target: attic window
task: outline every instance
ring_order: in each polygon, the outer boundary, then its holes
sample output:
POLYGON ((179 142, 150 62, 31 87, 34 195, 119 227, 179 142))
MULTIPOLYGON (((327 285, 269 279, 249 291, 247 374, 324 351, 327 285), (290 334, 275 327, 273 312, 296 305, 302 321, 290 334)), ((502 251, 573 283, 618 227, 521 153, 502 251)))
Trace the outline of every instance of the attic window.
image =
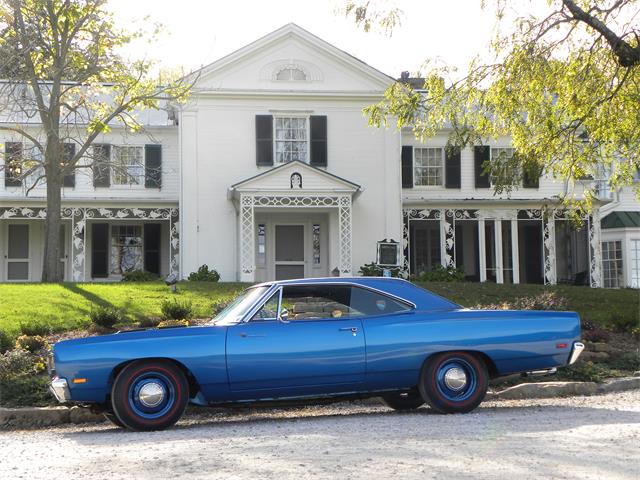
POLYGON ((306 74, 302 69, 295 67, 285 67, 277 72, 276 76, 276 80, 283 81, 303 81, 307 80, 306 74))

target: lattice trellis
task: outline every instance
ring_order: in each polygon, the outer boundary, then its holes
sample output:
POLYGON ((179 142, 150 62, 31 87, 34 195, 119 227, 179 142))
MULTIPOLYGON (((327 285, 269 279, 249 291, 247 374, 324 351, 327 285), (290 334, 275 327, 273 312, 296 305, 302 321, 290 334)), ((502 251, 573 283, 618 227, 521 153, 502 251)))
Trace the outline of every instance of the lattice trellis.
POLYGON ((549 284, 553 285, 557 283, 556 274, 556 259, 555 236, 555 219, 553 214, 547 214, 543 220, 543 237, 544 259, 544 281, 545 285, 549 284))
POLYGON ((601 221, 599 211, 595 211, 593 215, 588 220, 589 227, 590 261, 590 286, 596 288, 602 286, 602 261, 601 238, 601 221))
POLYGON ((240 236, 241 242, 240 251, 241 273, 249 277, 255 272, 255 209, 279 207, 286 208, 338 208, 339 232, 339 269, 342 275, 350 275, 352 271, 352 208, 351 195, 318 195, 240 194, 240 236))
MULTIPOLYGON (((65 207, 61 210, 61 218, 72 221, 72 281, 84 281, 88 278, 85 270, 86 260, 86 234, 87 220, 160 220, 169 222, 170 240, 170 273, 179 274, 179 210, 175 208, 111 208, 103 207, 87 208, 65 207)), ((0 219, 27 219, 44 220, 46 216, 46 207, 0 207, 0 219)))

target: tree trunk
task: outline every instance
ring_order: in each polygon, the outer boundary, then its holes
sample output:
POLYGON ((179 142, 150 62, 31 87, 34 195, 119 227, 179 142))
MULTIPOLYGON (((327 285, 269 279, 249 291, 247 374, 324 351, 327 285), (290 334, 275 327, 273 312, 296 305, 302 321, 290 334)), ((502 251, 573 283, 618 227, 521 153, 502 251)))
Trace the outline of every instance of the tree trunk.
POLYGON ((43 261, 42 282, 61 282, 63 279, 63 273, 60 263, 61 256, 60 251, 61 206, 61 190, 62 178, 58 153, 55 147, 48 144, 46 148, 45 161, 45 167, 47 178, 47 203, 46 205, 47 213, 45 221, 45 240, 43 261))

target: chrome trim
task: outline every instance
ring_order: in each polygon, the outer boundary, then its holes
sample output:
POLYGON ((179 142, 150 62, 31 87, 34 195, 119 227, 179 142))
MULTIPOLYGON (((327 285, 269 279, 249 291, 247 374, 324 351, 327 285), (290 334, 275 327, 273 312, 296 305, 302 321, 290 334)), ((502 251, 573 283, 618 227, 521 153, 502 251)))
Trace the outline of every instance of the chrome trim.
MULTIPOLYGON (((286 286, 317 286, 330 285, 353 286, 365 289, 374 292, 392 299, 404 304, 411 309, 416 310, 418 305, 408 300, 393 294, 353 281, 341 281, 319 282, 312 283, 308 281, 308 279, 303 279, 307 281, 299 283, 287 283, 286 285, 276 282, 272 283, 270 288, 265 292, 264 296, 259 299, 254 307, 252 307, 238 323, 247 323, 255 314, 271 297, 277 289, 282 289, 286 286)), ((262 286, 269 285, 269 283, 252 286, 248 288, 256 288, 262 286)))
POLYGON ((69 388, 66 379, 57 377, 52 380, 49 388, 51 392, 60 403, 65 403, 71 401, 71 397, 69 388))
POLYGON ((540 376, 549 375, 557 373, 557 368, 554 367, 552 368, 530 371, 525 372, 526 377, 527 376, 540 376))
POLYGON ((574 342, 573 345, 571 353, 569 358, 568 365, 575 363, 577 359, 578 359, 585 347, 585 345, 581 342, 574 342))

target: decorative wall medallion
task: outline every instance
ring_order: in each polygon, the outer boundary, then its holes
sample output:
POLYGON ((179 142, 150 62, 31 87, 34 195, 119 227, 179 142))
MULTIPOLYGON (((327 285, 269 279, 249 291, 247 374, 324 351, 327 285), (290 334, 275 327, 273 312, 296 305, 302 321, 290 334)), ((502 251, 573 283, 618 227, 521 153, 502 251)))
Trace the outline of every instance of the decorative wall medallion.
POLYGON ((302 176, 299 172, 295 172, 291 174, 290 179, 290 188, 293 189, 302 189, 302 176))

